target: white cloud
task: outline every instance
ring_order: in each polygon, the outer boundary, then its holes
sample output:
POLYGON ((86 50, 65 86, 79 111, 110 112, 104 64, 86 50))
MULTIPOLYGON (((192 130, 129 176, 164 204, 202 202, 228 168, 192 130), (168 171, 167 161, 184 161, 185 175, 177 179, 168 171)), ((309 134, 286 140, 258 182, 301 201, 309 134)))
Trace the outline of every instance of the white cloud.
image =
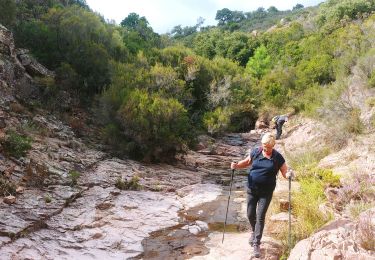
POLYGON ((145 16, 153 30, 158 33, 165 33, 171 30, 175 25, 187 26, 191 26, 195 25, 199 17, 203 17, 205 21, 204 25, 216 25, 217 21, 215 20, 216 12, 224 8, 234 10, 247 12, 256 10, 259 7, 263 7, 266 9, 271 6, 275 6, 278 10, 285 10, 290 9, 298 3, 308 6, 316 5, 324 0, 287 0, 283 1, 271 0, 255 1, 247 0, 135 0, 85 0, 91 9, 101 14, 107 19, 114 20, 119 24, 129 13, 134 12, 141 16, 145 16))

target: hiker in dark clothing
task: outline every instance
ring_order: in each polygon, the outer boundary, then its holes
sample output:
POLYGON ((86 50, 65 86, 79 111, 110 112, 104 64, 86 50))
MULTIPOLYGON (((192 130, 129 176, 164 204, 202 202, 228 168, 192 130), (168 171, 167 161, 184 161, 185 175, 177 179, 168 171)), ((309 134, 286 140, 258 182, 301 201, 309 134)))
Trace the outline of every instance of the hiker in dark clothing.
POLYGON ((280 139, 282 132, 282 128, 284 123, 288 121, 288 116, 286 115, 277 115, 279 116, 275 116, 272 120, 275 124, 276 132, 276 140, 280 139))
POLYGON ((276 184, 276 177, 279 170, 285 178, 289 178, 293 172, 289 172, 283 156, 277 151, 273 149, 275 142, 275 137, 272 133, 267 133, 261 138, 262 146, 254 149, 246 158, 238 162, 231 162, 231 169, 241 169, 251 166, 249 171, 248 178, 247 192, 248 196, 247 203, 247 214, 251 226, 252 232, 248 242, 254 247, 254 257, 260 257, 260 244, 265 223, 265 218, 267 210, 271 201, 276 184))

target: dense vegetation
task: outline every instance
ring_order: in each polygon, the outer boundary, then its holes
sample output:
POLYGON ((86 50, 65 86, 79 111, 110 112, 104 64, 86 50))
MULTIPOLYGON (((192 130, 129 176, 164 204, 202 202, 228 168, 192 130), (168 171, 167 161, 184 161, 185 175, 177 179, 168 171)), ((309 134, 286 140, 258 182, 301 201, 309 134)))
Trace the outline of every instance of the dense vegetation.
MULTIPOLYGON (((228 131, 246 131, 252 128, 259 113, 299 111, 310 115, 329 116, 332 104, 326 100, 334 100, 346 86, 345 80, 355 64, 360 63, 369 87, 374 87, 375 80, 373 50, 375 16, 371 14, 375 9, 375 1, 363 0, 329 0, 314 8, 305 8, 298 4, 292 10, 280 11, 273 7, 266 9, 260 8, 252 12, 232 11, 226 8, 217 11, 218 26, 204 27, 202 18, 192 27, 176 26, 171 34, 159 35, 153 31, 146 18, 134 13, 130 14, 117 26, 90 10, 84 0, 50 0, 46 1, 30 0, 0 0, 1 14, 0 22, 14 32, 17 47, 28 48, 40 62, 57 73, 53 79, 41 81, 47 99, 53 100, 64 90, 79 99, 81 106, 93 108, 102 129, 102 140, 113 147, 118 154, 125 154, 137 159, 163 160, 193 144, 195 134, 205 132, 215 135, 228 131)), ((355 107, 344 107, 339 111, 344 116, 353 117, 353 123, 358 117, 355 107)), ((349 133, 361 131, 360 125, 353 124, 348 126, 349 133)))

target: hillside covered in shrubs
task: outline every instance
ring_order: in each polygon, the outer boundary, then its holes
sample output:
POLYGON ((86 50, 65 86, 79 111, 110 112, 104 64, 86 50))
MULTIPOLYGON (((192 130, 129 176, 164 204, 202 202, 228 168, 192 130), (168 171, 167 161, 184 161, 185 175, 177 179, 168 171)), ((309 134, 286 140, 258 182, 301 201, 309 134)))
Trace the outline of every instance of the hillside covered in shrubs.
MULTIPOLYGON (((77 132, 82 132, 85 125, 91 123, 97 127, 95 134, 107 148, 117 155, 150 161, 163 161, 171 159, 176 152, 184 151, 195 143, 195 138, 198 134, 207 133, 214 136, 227 132, 245 132, 253 128, 259 115, 269 119, 274 113, 295 112, 311 116, 323 121, 335 121, 337 117, 341 129, 345 135, 358 134, 374 128, 375 120, 373 116, 364 120, 363 109, 337 101, 348 88, 348 79, 357 64, 368 89, 375 88, 374 55, 375 2, 366 0, 329 0, 315 7, 305 8, 298 4, 292 10, 280 11, 273 7, 250 12, 225 9, 217 11, 218 26, 204 27, 202 21, 193 27, 176 26, 171 34, 159 35, 149 26, 147 18, 131 12, 119 25, 107 21, 101 16, 91 10, 84 0, 64 1, 54 0, 44 1, 26 0, 22 1, 0 0, 2 12, 0 23, 12 30, 17 47, 29 49, 32 55, 47 68, 55 73, 51 76, 37 81, 42 93, 39 101, 28 104, 34 108, 43 107, 57 114, 75 116, 79 110, 88 113, 89 117, 69 121, 77 132)), ((366 103, 370 107, 374 106, 374 97, 368 97, 366 103)), ((339 140, 337 147, 343 146, 339 140)))

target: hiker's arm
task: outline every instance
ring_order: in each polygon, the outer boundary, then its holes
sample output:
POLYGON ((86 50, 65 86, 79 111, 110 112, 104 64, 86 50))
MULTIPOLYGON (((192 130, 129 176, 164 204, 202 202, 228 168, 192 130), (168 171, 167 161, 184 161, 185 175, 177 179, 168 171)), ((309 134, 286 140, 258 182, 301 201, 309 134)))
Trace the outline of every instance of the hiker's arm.
POLYGON ((280 168, 280 170, 284 178, 287 178, 286 174, 288 169, 287 165, 285 164, 287 163, 283 163, 283 164, 280 168))
POLYGON ((251 162, 251 158, 250 155, 248 156, 244 159, 240 161, 236 162, 232 162, 231 165, 231 169, 240 169, 245 168, 249 166, 250 166, 251 162))

